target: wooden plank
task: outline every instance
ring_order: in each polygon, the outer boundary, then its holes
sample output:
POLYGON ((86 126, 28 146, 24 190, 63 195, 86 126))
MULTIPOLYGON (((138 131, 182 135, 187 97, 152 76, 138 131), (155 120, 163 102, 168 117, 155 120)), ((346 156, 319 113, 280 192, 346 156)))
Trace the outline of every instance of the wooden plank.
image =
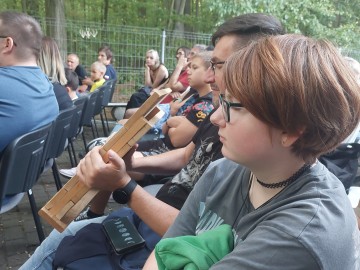
MULTIPOLYGON (((107 151, 111 149, 118 153, 122 157, 126 154, 137 141, 165 114, 155 106, 172 91, 169 89, 163 89, 161 90, 156 90, 154 94, 148 98, 148 99, 116 134, 110 138, 100 150, 100 152, 105 162, 108 162, 107 155, 107 151)), ((62 232, 68 225, 86 206, 96 195, 99 191, 94 189, 90 189, 81 182, 76 175, 69 180, 59 192, 53 196, 45 206, 40 209, 39 214, 43 218, 58 231, 62 232)))

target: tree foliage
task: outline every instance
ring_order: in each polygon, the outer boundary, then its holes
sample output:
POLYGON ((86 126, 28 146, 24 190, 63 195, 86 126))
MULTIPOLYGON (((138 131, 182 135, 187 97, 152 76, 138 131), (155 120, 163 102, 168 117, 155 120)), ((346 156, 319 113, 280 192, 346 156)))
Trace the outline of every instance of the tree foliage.
POLYGON ((219 1, 206 0, 208 7, 213 13, 213 15, 218 17, 218 23, 220 23, 228 18, 238 14, 256 12, 262 12, 272 14, 278 17, 282 22, 289 33, 301 33, 305 35, 320 38, 326 38, 334 42, 343 47, 349 47, 360 48, 360 42, 359 36, 360 32, 359 27, 360 0, 320 0, 316 1, 310 0, 278 0, 274 1, 266 0, 217 0, 219 1))
MULTIPOLYGON (((288 32, 299 33, 315 37, 328 38, 340 46, 360 48, 359 29, 360 0, 267 0, 145 0, 139 0, 135 1, 123 0, 63 0, 65 4, 65 15, 67 19, 97 22, 105 24, 124 25, 164 28, 169 30, 188 31, 211 33, 215 27, 228 18, 240 14, 252 12, 262 12, 272 14, 278 17, 286 27, 288 32)), ((23 11, 37 17, 44 17, 50 12, 45 12, 46 3, 57 1, 43 0, 2 0, 0 4, 0 10, 10 9, 23 11)))

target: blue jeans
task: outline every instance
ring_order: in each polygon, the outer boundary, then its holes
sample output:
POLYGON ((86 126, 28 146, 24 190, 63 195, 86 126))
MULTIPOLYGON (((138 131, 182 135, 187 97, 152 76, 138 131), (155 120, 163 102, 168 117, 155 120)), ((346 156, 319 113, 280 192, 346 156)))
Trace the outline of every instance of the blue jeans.
POLYGON ((107 216, 103 216, 101 217, 92 219, 73 222, 61 233, 55 230, 53 230, 50 234, 41 244, 35 251, 33 255, 18 269, 21 270, 30 270, 40 269, 47 270, 52 269, 52 262, 55 256, 56 251, 58 246, 64 237, 70 235, 75 235, 76 232, 91 223, 101 223, 107 216))

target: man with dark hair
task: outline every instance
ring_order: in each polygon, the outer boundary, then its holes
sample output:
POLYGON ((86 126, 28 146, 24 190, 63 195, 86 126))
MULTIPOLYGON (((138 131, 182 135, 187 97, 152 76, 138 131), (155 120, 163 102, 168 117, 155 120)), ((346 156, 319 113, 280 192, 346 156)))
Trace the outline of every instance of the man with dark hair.
POLYGON ((112 64, 113 62, 113 54, 110 48, 110 47, 105 45, 105 46, 100 47, 98 51, 98 61, 102 62, 106 67, 106 72, 104 76, 104 79, 109 80, 109 79, 113 79, 117 80, 117 76, 116 71, 113 66, 112 64))
POLYGON ((69 68, 65 68, 65 76, 67 80, 66 88, 68 93, 68 94, 73 101, 77 99, 78 97, 76 93, 77 90, 79 86, 79 80, 78 76, 75 71, 74 71, 69 68))
MULTIPOLYGON (((40 26, 35 19, 25 14, 14 12, 2 12, 0 15, 0 119, 0 158, 2 152, 11 141, 18 137, 53 121, 57 116, 59 112, 58 105, 52 86, 47 77, 37 65, 42 41, 42 34, 40 26)), ((3 206, 9 202, 13 196, 7 196, 2 204, 3 206)))
MULTIPOLYGON (((92 179, 85 184, 98 189, 117 193, 126 192, 129 199, 125 202, 140 219, 143 226, 147 225, 153 230, 152 234, 163 235, 175 219, 190 192, 211 161, 221 158, 221 145, 218 134, 218 128, 210 123, 209 115, 200 126, 191 143, 185 147, 170 151, 159 155, 141 158, 131 158, 132 152, 127 155, 126 165, 128 170, 146 173, 179 173, 161 188, 155 198, 134 182, 127 174, 124 166, 117 163, 120 159, 116 158, 116 164, 112 164, 114 152, 110 151, 110 164, 98 164, 106 171, 110 170, 114 173, 114 166, 123 173, 122 177, 117 176, 115 180, 110 174, 106 176, 101 174, 96 168, 87 168, 93 172, 93 178, 88 175, 79 175, 82 180, 92 179)), ((222 79, 221 66, 230 55, 241 46, 234 45, 242 42, 244 47, 250 40, 247 33, 244 29, 248 29, 249 25, 246 18, 252 21, 258 16, 263 19, 263 14, 250 14, 238 16, 245 18, 225 34, 219 34, 213 52, 211 66, 208 70, 207 82, 222 85, 222 79), (219 42, 224 38, 227 42, 219 42)), ((67 229, 61 234, 54 230, 34 254, 20 269, 48 269, 51 264, 60 241, 67 235, 73 235, 80 229, 91 223, 102 223, 105 217, 71 223, 67 229)), ((272 16, 267 16, 266 23, 274 29, 274 33, 283 34, 283 28, 280 22, 272 16)), ((82 160, 78 168, 84 173, 85 163, 95 156, 99 158, 96 147, 82 160)), ((218 104, 218 91, 213 91, 214 104, 218 104)), ((137 265, 141 265, 144 261, 137 260, 137 265)), ((261 36, 260 32, 258 36, 251 34, 255 39, 261 36)), ((126 210, 120 209, 114 212, 121 212, 126 210)), ((86 246, 83 242, 78 244, 86 246)), ((127 261, 126 256, 122 260, 127 261)))
POLYGON ((52 85, 42 71, 37 65, 42 41, 42 34, 40 26, 35 19, 25 14, 14 12, 2 12, 0 15, 0 87, 3 88, 0 92, 0 154, 9 143, 18 136, 40 127, 54 120, 58 114, 59 111, 52 85))

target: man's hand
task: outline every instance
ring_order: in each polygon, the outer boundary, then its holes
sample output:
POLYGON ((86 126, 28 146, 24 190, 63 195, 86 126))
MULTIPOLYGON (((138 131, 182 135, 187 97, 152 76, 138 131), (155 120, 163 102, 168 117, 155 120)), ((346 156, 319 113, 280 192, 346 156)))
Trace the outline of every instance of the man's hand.
POLYGON ((118 188, 122 188, 129 182, 131 178, 127 173, 126 168, 124 161, 117 153, 110 149, 108 152, 109 163, 105 163, 102 158, 99 151, 101 147, 94 147, 80 162, 77 168, 77 175, 82 182, 88 187, 106 191, 112 191, 118 188))
POLYGON ((134 159, 135 159, 134 154, 137 148, 138 148, 138 144, 135 144, 127 153, 123 158, 123 160, 125 163, 127 170, 130 171, 133 169, 134 159))

